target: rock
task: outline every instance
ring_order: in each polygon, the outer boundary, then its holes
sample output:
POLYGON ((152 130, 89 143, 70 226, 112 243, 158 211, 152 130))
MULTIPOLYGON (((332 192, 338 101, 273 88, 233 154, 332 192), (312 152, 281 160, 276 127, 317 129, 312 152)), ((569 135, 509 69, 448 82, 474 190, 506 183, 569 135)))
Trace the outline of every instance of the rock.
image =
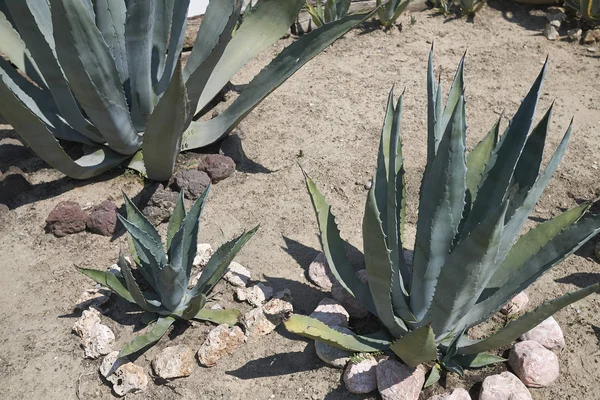
POLYGON ((81 318, 77 320, 73 328, 74 332, 82 338, 82 346, 84 350, 84 357, 94 359, 112 352, 112 348, 115 338, 114 334, 108 326, 101 324, 100 314, 96 309, 84 310, 81 318))
POLYGON ((582 35, 582 29, 580 28, 575 28, 567 31, 567 35, 569 40, 572 41, 578 41, 581 39, 582 35))
POLYGON ((559 39, 559 33, 558 35, 557 28, 550 22, 548 22, 545 26, 543 33, 544 36, 549 40, 554 40, 552 41, 559 39))
POLYGON ((113 385, 113 389, 116 394, 120 396, 145 390, 148 383, 148 378, 142 367, 134 364, 126 359, 118 359, 119 352, 115 351, 107 355, 103 360, 100 366, 100 373, 113 385))
POLYGON ((547 20, 551 23, 558 22, 558 24, 557 28, 560 27, 560 23, 566 19, 567 15, 563 12, 557 11, 558 12, 554 12, 546 14, 546 16, 547 20))
POLYGON ((207 367, 211 367, 215 365, 218 360, 227 355, 231 354, 246 341, 246 337, 239 326, 235 326, 230 328, 226 323, 218 326, 209 332, 205 341, 197 352, 197 358, 201 365, 207 367))
POLYGON ((366 269, 362 269, 355 272, 357 276, 363 283, 368 285, 368 273, 366 269))
POLYGON ((502 307, 501 312, 506 315, 513 315, 518 314, 526 310, 527 305, 529 301, 527 294, 523 291, 518 294, 510 300, 507 304, 502 307))
POLYGON ((329 268, 325 254, 321 252, 317 256, 312 262, 309 266, 308 271, 308 276, 311 281, 312 282, 319 287, 326 290, 331 290, 332 286, 332 282, 336 280, 335 279, 329 268))
POLYGON ((69 234, 73 234, 85 230, 88 218, 88 214, 84 211, 82 209, 79 203, 72 201, 63 201, 58 203, 54 209, 50 213, 46 220, 46 230, 52 233, 57 237, 63 237, 69 234))
POLYGON ((425 382, 425 374, 422 368, 412 368, 395 360, 383 360, 377 365, 376 370, 377 386, 383 400, 395 400, 399 399, 408 400, 418 400, 421 389, 425 382))
MULTIPOLYGON (((350 360, 350 358, 353 354, 353 352, 348 351, 331 346, 323 342, 319 341, 315 341, 315 350, 318 357, 327 364, 336 368, 343 369, 350 360)), ((346 334, 352 334, 352 332, 347 328, 339 326, 331 326, 331 328, 339 332, 346 334)))
POLYGON ((588 29, 583 36, 583 44, 587 45, 594 44, 598 38, 597 37, 594 31, 595 30, 588 29))
POLYGON ((197 15, 199 16, 194 16, 187 19, 186 30, 184 38, 183 49, 190 50, 193 46, 197 37, 200 25, 202 21, 203 17, 202 15, 197 15))
POLYGON ((343 377, 344 382, 347 390, 352 393, 363 394, 369 393, 377 389, 377 382, 376 369, 378 362, 373 358, 368 358, 355 363, 352 361, 347 364, 343 377))
POLYGON ((342 287, 339 283, 335 282, 332 286, 331 292, 333 299, 337 301, 346 309, 348 313, 351 317, 360 319, 365 317, 368 315, 369 311, 352 296, 347 290, 342 287))
POLYGON ((168 220, 175 206, 178 197, 178 193, 165 189, 163 185, 159 185, 143 210, 143 214, 155 225, 157 225, 168 220))
POLYGON ((117 207, 111 200, 106 200, 98 205, 93 207, 87 221, 87 228, 90 232, 106 236, 111 236, 114 234, 117 222, 117 207))
POLYGON ((509 372, 503 372, 503 373, 486 377, 483 382, 480 394, 479 400, 532 400, 531 394, 522 382, 513 374, 509 372))
POLYGON ((229 157, 238 165, 244 162, 247 158, 245 154, 242 146, 241 131, 237 127, 230 135, 221 142, 220 146, 220 150, 224 155, 229 157))
POLYGON ((343 306, 335 300, 328 298, 323 298, 314 311, 309 316, 315 318, 329 326, 337 326, 348 327, 349 314, 343 306))
POLYGON ((244 325, 249 336, 260 336, 265 335, 273 331, 282 321, 286 314, 293 311, 293 305, 284 299, 273 298, 263 306, 251 310, 244 315, 244 325))
POLYGON ((517 343, 513 347, 510 352, 509 359, 509 364, 515 373, 526 386, 531 387, 545 387, 550 385, 558 378, 559 372, 559 364, 556 355, 551 351, 547 349, 537 342, 529 340, 517 343))
POLYGON ((189 347, 181 345, 164 348, 152 361, 152 368, 155 374, 164 379, 170 379, 190 376, 196 364, 194 358, 194 351, 189 347))
POLYGON ((271 298, 273 294, 273 288, 262 283, 257 284, 246 288, 238 288, 236 291, 236 296, 239 301, 245 301, 252 305, 256 307, 260 306, 263 303, 271 298))
POLYGON ((209 243, 201 243, 197 245, 197 253, 193 261, 193 266, 203 268, 207 264, 214 251, 209 243))
POLYGON ((236 169, 236 165, 233 159, 227 156, 219 154, 205 154, 202 158, 197 170, 206 172, 214 184, 232 175, 236 169))
POLYGON ((31 185, 30 183, 21 169, 17 167, 12 166, 0 176, 0 203, 9 205, 12 204, 15 198, 31 189, 31 185))
POLYGON ((522 335, 521 334, 520 340, 524 341, 531 340, 539 343, 546 348, 550 350, 560 350, 565 346, 565 342, 562 330, 556 320, 551 316, 543 321, 534 328, 522 335))
POLYGON ((175 173, 174 178, 174 184, 177 189, 183 192, 186 198, 193 200, 197 199, 211 183, 211 179, 205 172, 197 170, 183 170, 175 173))
POLYGON ((81 295, 77 301, 76 308, 81 310, 85 310, 91 307, 96 308, 100 307, 104 304, 109 300, 111 295, 111 291, 104 289, 95 288, 93 289, 89 289, 84 291, 81 295))
MULTIPOLYGON (((117 265, 119 264, 114 264, 107 268, 107 272, 108 272, 118 277, 120 277, 122 276, 121 272, 121 268, 117 265)), ((128 258, 129 257, 125 257, 127 261, 128 258)), ((131 266, 131 263, 130 264, 131 266)))
POLYGON ((429 400, 471 400, 471 397, 466 389, 462 388, 456 388, 449 391, 447 391, 441 394, 430 397, 429 400))
POLYGON ((293 307, 292 304, 284 299, 276 298, 271 298, 262 308, 264 314, 270 322, 276 326, 280 324, 285 316, 293 311, 293 307))
POLYGON ((231 284, 238 287, 246 287, 247 283, 251 279, 251 275, 250 271, 237 262, 231 262, 228 267, 226 274, 224 275, 224 279, 231 284))

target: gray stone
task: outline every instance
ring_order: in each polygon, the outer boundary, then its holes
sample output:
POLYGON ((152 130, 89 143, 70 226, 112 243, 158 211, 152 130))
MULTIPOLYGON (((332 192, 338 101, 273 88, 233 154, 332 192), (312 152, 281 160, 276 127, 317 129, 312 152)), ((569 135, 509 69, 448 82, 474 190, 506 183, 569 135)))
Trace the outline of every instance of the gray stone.
POLYGON ((558 360, 555 354, 537 342, 531 341, 518 342, 512 348, 509 355, 509 364, 515 373, 526 386, 531 387, 545 387, 550 385, 559 377, 559 365, 558 360))
POLYGON ((135 364, 124 358, 118 359, 119 352, 115 351, 107 355, 103 360, 100 366, 100 372, 112 385, 113 391, 119 396, 124 396, 127 394, 142 391, 147 388, 148 378, 142 367, 135 364))
POLYGON ((72 330, 82 339, 82 345, 84 352, 84 357, 92 359, 98 358, 99 356, 108 354, 113 351, 112 347, 115 340, 114 334, 108 326, 101 324, 100 314, 97 309, 84 310, 82 316, 77 320, 72 330))
POLYGON ((198 170, 206 172, 214 184, 232 175, 235 171, 236 165, 233 159, 227 156, 219 154, 206 154, 201 159, 198 170))
POLYGON ((238 288, 236 291, 236 296, 239 301, 245 301, 254 306, 257 307, 263 304, 267 300, 271 298, 273 294, 273 288, 262 283, 257 284, 246 288, 238 288))
POLYGON ((168 220, 175 206, 178 197, 178 193, 165 189, 163 185, 159 185, 149 200, 147 205, 143 210, 143 214, 155 225, 157 225, 168 220))
POLYGON ((197 356, 198 360, 202 366, 209 367, 216 365, 217 361, 223 357, 232 353, 246 341, 246 337, 240 327, 236 326, 230 328, 226 323, 218 326, 209 332, 205 341, 197 352, 197 356))
POLYGON ((509 372, 503 372, 503 373, 486 377, 483 382, 480 394, 479 400, 532 400, 532 397, 526 386, 513 374, 509 372))
POLYGON ((335 280, 335 279, 329 268, 325 254, 321 252, 316 257, 309 266, 308 271, 308 276, 312 283, 325 290, 331 290, 332 284, 335 280))
POLYGON ((314 311, 310 315, 310 317, 317 319, 329 326, 337 326, 348 327, 349 315, 345 308, 341 304, 334 300, 329 298, 323 298, 314 311))
POLYGON ((204 171, 194 170, 183 170, 181 171, 177 171, 174 176, 174 184, 177 189, 183 192, 185 197, 192 200, 196 200, 211 183, 211 179, 204 171))
POLYGON ((507 304, 502 307, 501 312, 506 315, 515 315, 521 313, 525 311, 529 302, 529 299, 526 292, 522 291, 510 300, 507 304))
POLYGON ((105 236, 110 236, 114 234, 117 222, 117 208, 116 204, 109 200, 106 200, 101 203, 93 207, 91 211, 86 225, 88 230, 93 233, 105 236))
POLYGON ((557 29, 552 23, 553 22, 548 22, 545 26, 543 33, 544 36, 549 40, 554 40, 552 41, 559 39, 559 35, 557 29))
POLYGON ((224 279, 231 284, 238 287, 245 287, 251 278, 251 274, 250 271, 237 262, 231 262, 228 267, 226 274, 224 275, 224 279))
POLYGON ((559 325, 554 318, 551 316, 535 327, 521 336, 520 339, 524 341, 531 340, 539 343, 543 346, 550 350, 560 350, 565 346, 565 342, 563 333, 559 325))
POLYGON ((181 345, 164 348, 152 361, 152 367, 155 374, 164 379, 169 379, 190 376, 196 364, 194 357, 194 351, 189 347, 181 345))
POLYGON ((352 393, 363 394, 369 393, 375 391, 377 388, 377 382, 376 369, 378 362, 373 358, 368 358, 355 363, 352 361, 347 364, 343 377, 344 382, 347 390, 352 393))
POLYGON ((351 317, 356 318, 362 318, 366 317, 370 312, 345 289, 339 283, 335 282, 332 286, 331 292, 333 299, 339 302, 347 311, 351 317))
MULTIPOLYGON (((334 347, 320 341, 315 341, 315 348, 317 356, 323 361, 327 364, 336 368, 343 369, 350 360, 353 353, 345 350, 334 347)), ((352 334, 352 332, 347 328, 339 326, 331 326, 331 328, 339 332, 346 334, 352 334)))
POLYGON ((396 400, 400 399, 407 400, 418 400, 419 395, 425 381, 425 374, 422 368, 412 368, 395 360, 384 360, 379 362, 376 368, 377 386, 383 400, 396 400))
POLYGON ((69 234, 72 234, 84 231, 86 228, 88 218, 88 214, 82 209, 80 204, 74 201, 60 201, 55 207, 48 216, 46 220, 46 230, 52 233, 57 237, 63 237, 69 234))
POLYGON ((76 304, 76 308, 81 310, 85 310, 91 307, 96 308, 100 307, 104 304, 109 300, 111 295, 111 291, 109 290, 98 288, 90 289, 84 291, 78 299, 76 304))
POLYGON ((471 397, 466 389, 462 388, 455 388, 438 395, 433 396, 428 399, 430 400, 471 400, 471 397))

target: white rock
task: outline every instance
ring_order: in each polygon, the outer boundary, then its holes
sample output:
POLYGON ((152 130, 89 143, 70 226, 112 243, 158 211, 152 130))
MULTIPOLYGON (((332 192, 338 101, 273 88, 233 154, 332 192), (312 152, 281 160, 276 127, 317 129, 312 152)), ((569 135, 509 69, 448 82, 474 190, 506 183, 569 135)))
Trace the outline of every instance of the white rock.
POLYGON ((509 354, 509 364, 515 373, 526 386, 531 387, 545 387, 550 385, 559 377, 559 364, 556 355, 551 351, 547 349, 537 342, 531 341, 523 341, 514 345, 509 354))
POLYGON ((119 264, 114 264, 109 267, 108 267, 107 271, 112 274, 116 276, 121 276, 121 268, 117 265, 119 264))
POLYGON ((252 305, 256 307, 260 306, 263 303, 271 298, 273 294, 273 288, 262 283, 257 284, 246 288, 238 288, 236 291, 236 296, 239 301, 245 301, 252 305))
POLYGON ((210 308, 212 310, 221 310, 225 309, 218 303, 213 304, 210 308))
POLYGON ((81 337, 82 341, 82 345, 84 352, 84 357, 94 359, 112 352, 115 339, 114 333, 108 326, 101 324, 100 314, 96 309, 84 310, 82 317, 75 323, 73 329, 77 335, 81 337))
POLYGON ((101 323, 100 312, 95 309, 92 309, 83 311, 82 316, 74 323, 73 330, 78 336, 83 337, 85 333, 90 331, 94 325, 101 323))
POLYGON ((247 334, 250 336, 258 336, 265 335, 273 331, 282 321, 285 315, 293 311, 293 305, 284 299, 273 298, 263 306, 251 310, 244 315, 244 325, 246 326, 247 334))
POLYGON ((501 312, 506 315, 513 315, 518 314, 526 310, 527 304, 529 303, 529 299, 526 292, 522 291, 510 300, 507 304, 502 307, 501 312))
POLYGON ((170 379, 190 376, 196 364, 194 357, 194 351, 189 347, 181 345, 164 348, 152 361, 152 367, 156 375, 164 379, 170 379))
POLYGON ((95 289, 89 289, 84 291, 81 295, 77 301, 76 308, 81 310, 85 310, 91 307, 97 308, 101 306, 107 302, 110 298, 111 293, 109 290, 103 289, 93 288, 95 289))
POLYGON ((513 374, 509 372, 503 372, 503 373, 486 377, 483 382, 480 394, 479 400, 532 400, 532 397, 526 386, 513 374))
POLYGON ((377 384, 376 367, 378 363, 374 358, 367 358, 356 363, 352 361, 347 364, 343 377, 343 380, 348 391, 352 393, 362 394, 369 393, 377 389, 377 384))
POLYGON ((218 326, 209 332, 205 341, 197 352, 197 356, 198 360, 202 366, 209 367, 216 365, 217 361, 223 357, 232 353, 246 341, 246 337, 239 326, 229 327, 226 323, 218 326))
POLYGON ((308 276, 311 281, 316 285, 321 288, 326 290, 330 290, 335 279, 332 274, 326 258, 325 254, 321 252, 317 256, 314 260, 309 266, 308 271, 308 276))
POLYGON ((197 245, 197 253, 193 261, 193 266, 198 267, 204 267, 208 262, 214 251, 213 250, 210 244, 206 243, 201 243, 197 245))
POLYGON ((429 400, 471 400, 471 397, 466 389, 462 388, 456 388, 449 391, 447 391, 441 394, 430 397, 429 400))
POLYGON ((539 343, 543 346, 550 350, 557 350, 561 349, 565 346, 565 342, 562 330, 554 318, 551 315, 550 317, 541 322, 540 324, 529 331, 520 336, 521 341, 531 340, 539 343))
POLYGON ((310 316, 324 323, 329 326, 337 326, 348 327, 349 315, 345 308, 341 304, 334 300, 329 298, 323 298, 314 311, 310 315, 310 316))
POLYGON ((113 385, 113 389, 116 394, 120 396, 141 391, 146 389, 148 382, 148 378, 142 367, 136 365, 130 362, 126 359, 118 359, 118 352, 116 351, 107 355, 103 360, 100 366, 100 373, 113 385))
POLYGON ((224 279, 231 284, 238 287, 246 287, 247 283, 251 279, 251 275, 250 271, 237 262, 231 262, 228 267, 226 274, 224 275, 224 279))
POLYGON ((422 388, 425 381, 425 374, 422 368, 412 368, 395 360, 383 360, 377 365, 376 370, 377 386, 383 400, 395 400, 399 399, 408 400, 418 400, 422 388))
MULTIPOLYGON (((317 356, 323 361, 327 364, 336 368, 344 368, 349 361, 353 353, 345 350, 334 347, 320 341, 315 341, 315 348, 317 356)), ((339 332, 346 334, 352 334, 352 332, 347 328, 339 326, 331 326, 331 328, 339 332)))
MULTIPOLYGON (((553 22, 548 22, 545 27, 543 31, 543 35, 549 40, 554 40, 552 41, 559 39, 559 35, 557 29, 555 25, 553 25, 553 22)), ((559 25, 560 27, 560 22, 556 21, 559 25)))

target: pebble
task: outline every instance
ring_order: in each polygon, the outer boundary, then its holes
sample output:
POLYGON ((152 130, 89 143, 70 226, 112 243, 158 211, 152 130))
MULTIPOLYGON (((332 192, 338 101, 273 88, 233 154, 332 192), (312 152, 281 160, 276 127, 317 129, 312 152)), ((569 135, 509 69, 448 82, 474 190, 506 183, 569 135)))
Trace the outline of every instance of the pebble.
POLYGON ((217 154, 206 154, 201 159, 198 170, 206 172, 214 184, 232 175, 236 169, 236 165, 233 159, 225 155, 217 154))
POLYGON ((96 359, 102 355, 106 355, 113 351, 112 347, 115 340, 114 334, 108 326, 101 324, 100 314, 98 310, 92 308, 88 310, 83 311, 82 317, 77 320, 73 328, 74 332, 81 337, 85 358, 96 359))
POLYGON ((76 308, 80 310, 85 310, 91 307, 96 308, 100 307, 104 304, 109 300, 111 295, 111 291, 106 289, 94 288, 83 291, 76 303, 76 308))
POLYGON ((376 369, 377 386, 380 394, 383 400, 396 400, 400 399, 407 400, 418 400, 422 388, 425 382, 425 374, 423 369, 419 367, 412 368, 395 360, 383 360, 378 363, 376 369))
POLYGON ((124 396, 127 394, 142 391, 147 388, 148 378, 142 367, 134 364, 126 359, 118 359, 119 352, 115 351, 108 354, 103 360, 99 369, 101 374, 112 384, 113 390, 118 396, 124 396))
POLYGON ((267 302, 264 306, 253 309, 248 312, 244 315, 244 325, 249 336, 263 336, 273 331, 282 321, 285 315, 293 311, 293 305, 284 299, 274 298, 267 302))
POLYGON ((557 357, 553 352, 547 349, 537 342, 531 341, 523 341, 514 345, 509 354, 509 364, 515 373, 526 386, 531 387, 545 387, 550 385, 559 377, 559 365, 557 357))
POLYGON ((193 261, 193 266, 197 267, 202 268, 207 264, 211 257, 214 252, 210 244, 206 243, 201 243, 197 245, 197 252, 195 257, 193 261))
POLYGON ((430 397, 429 400, 471 400, 471 397, 466 389, 462 388, 456 388, 445 392, 441 394, 430 397))
POLYGON ((197 170, 180 170, 175 173, 173 177, 174 181, 174 185, 178 190, 183 191, 185 197, 192 200, 196 200, 210 184, 211 180, 206 172, 197 170))
POLYGON ((346 310, 351 317, 360 319, 361 318, 365 318, 370 312, 350 294, 346 289, 342 287, 339 283, 335 282, 332 286, 331 292, 333 299, 339 302, 346 310))
POLYGON ((503 373, 486 377, 483 382, 479 398, 479 400, 533 400, 529 391, 525 385, 513 374, 509 372, 503 372, 503 373))
POLYGON ((377 376, 376 369, 378 362, 372 357, 356 362, 351 361, 347 365, 343 376, 343 380, 348 391, 352 393, 363 394, 369 393, 375 391, 377 388, 377 376))
POLYGON ((246 288, 238 288, 236 291, 236 296, 239 301, 245 301, 254 306, 258 307, 267 300, 271 298, 273 294, 273 288, 262 283, 257 284, 246 288))
POLYGON ((507 304, 502 307, 501 312, 506 315, 513 315, 518 314, 526 310, 527 304, 529 303, 529 299, 525 291, 518 294, 510 300, 507 304))
POLYGON ((116 204, 109 200, 106 200, 91 209, 89 217, 86 224, 87 228, 90 232, 104 236, 112 236, 115 232, 117 221, 117 208, 116 204))
POLYGON ((57 237, 63 237, 67 235, 81 232, 86 229, 88 214, 82 209, 80 204, 74 201, 60 201, 55 207, 48 216, 46 220, 46 231, 53 233, 57 237))
MULTIPOLYGON (((332 346, 320 341, 315 341, 315 348, 317 356, 324 362, 329 365, 338 368, 343 369, 350 360, 351 355, 352 356, 353 352, 348 351, 332 346)), ((331 328, 339 332, 346 334, 352 334, 352 332, 347 328, 339 326, 331 326, 331 328)))
POLYGON ((524 341, 531 340, 539 343, 543 346, 550 350, 561 350, 565 345, 565 339, 562 330, 556 320, 551 316, 543 321, 537 326, 520 336, 520 340, 524 341))
POLYGON ((325 290, 331 290, 332 286, 332 282, 336 280, 335 279, 329 268, 327 260, 325 254, 321 252, 316 257, 309 266, 308 271, 308 276, 312 283, 325 290))
POLYGON ((234 286, 241 287, 245 287, 251 278, 251 274, 250 271, 237 262, 231 262, 228 267, 228 269, 224 277, 225 280, 234 286))
POLYGON ((329 326, 338 326, 347 327, 349 320, 349 314, 343 306, 335 300, 328 298, 323 298, 313 312, 310 315, 310 317, 317 319, 329 326))
POLYGON ((240 327, 236 326, 230 328, 226 323, 218 326, 209 332, 205 341, 197 352, 197 357, 199 362, 202 366, 209 367, 216 365, 217 361, 223 357, 232 353, 246 341, 246 337, 240 327))
POLYGON ((170 379, 190 376, 196 364, 194 357, 194 351, 189 347, 181 345, 164 348, 152 361, 152 368, 155 374, 164 379, 170 379))

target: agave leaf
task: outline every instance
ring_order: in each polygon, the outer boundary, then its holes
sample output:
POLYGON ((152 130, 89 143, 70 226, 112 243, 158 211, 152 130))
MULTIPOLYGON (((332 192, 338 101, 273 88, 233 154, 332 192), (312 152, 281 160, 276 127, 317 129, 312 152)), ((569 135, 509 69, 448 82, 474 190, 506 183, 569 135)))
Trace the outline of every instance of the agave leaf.
POLYGON ((410 307, 417 318, 421 322, 430 305, 438 282, 438 277, 448 255, 454 238, 457 233, 465 203, 465 194, 466 188, 465 133, 466 129, 464 107, 464 98, 461 97, 455 109, 453 118, 448 125, 438 149, 429 173, 424 175, 421 195, 419 205, 419 218, 417 224, 417 230, 411 287, 410 307))
POLYGON ((283 321, 284 327, 290 332, 316 340, 323 342, 331 346, 349 351, 358 352, 373 352, 385 350, 389 347, 390 341, 373 339, 354 334, 347 334, 341 333, 331 328, 322 322, 314 318, 297 314, 293 314, 283 321))
POLYGON ((84 268, 76 267, 78 271, 92 279, 98 283, 109 288, 114 292, 124 299, 132 303, 136 303, 132 296, 125 286, 126 284, 110 272, 84 268))
POLYGON ((63 0, 50 0, 56 47, 56 51, 70 88, 90 119, 113 150, 124 155, 133 155, 141 146, 141 139, 133 127, 119 75, 110 50, 83 2, 63 0))
POLYGON ((439 364, 435 363, 431 370, 423 387, 424 388, 426 388, 433 385, 439 381, 441 377, 441 368, 439 364))
POLYGON ((126 3, 122 0, 94 0, 94 6, 96 17, 96 24, 102 35, 115 61, 115 65, 119 74, 120 80, 124 85, 129 79, 129 71, 127 54, 125 42, 126 3))
POLYGON ((317 2, 317 8, 316 8, 311 4, 307 2, 306 5, 306 10, 309 14, 311 17, 312 21, 315 25, 317 28, 323 26, 324 22, 319 11, 318 11, 321 6, 320 2, 317 2))
MULTIPOLYGON (((176 2, 165 0, 157 0, 154 17, 153 33, 151 36, 152 46, 151 65, 152 69, 151 73, 151 77, 155 95, 159 97, 168 85, 164 86, 161 90, 157 90, 158 83, 164 72, 170 33, 172 25, 175 6, 183 7, 186 12, 189 5, 187 1, 176 2)), ((177 21, 178 27, 177 29, 181 29, 185 30, 187 23, 187 18, 181 21, 177 21)), ((179 60, 179 53, 171 55, 175 60, 179 60)), ((178 38, 174 36, 174 42, 178 42, 178 38)), ((172 63, 174 68, 176 63, 172 63)))
POLYGON ((231 326, 235 325, 238 322, 241 315, 240 311, 235 309, 221 310, 202 309, 192 318, 197 320, 208 321, 217 324, 227 324, 231 326))
MULTIPOLYGON (((454 111, 459 104, 459 100, 464 94, 464 63, 466 54, 465 52, 460 61, 457 70, 449 91, 445 106, 442 114, 441 121, 438 121, 436 127, 439 130, 438 137, 442 137, 454 113, 454 111)), ((465 128, 466 130, 466 123, 465 128)))
POLYGON ((502 117, 500 117, 489 132, 486 135, 473 149, 467 156, 467 173, 466 177, 467 187, 471 195, 471 201, 474 201, 477 195, 478 188, 487 163, 491 156, 493 150, 497 143, 498 139, 500 123, 502 117))
MULTIPOLYGON (((127 220, 148 236, 151 240, 150 244, 154 247, 160 247, 161 252, 164 254, 164 251, 162 250, 161 241, 160 235, 152 224, 123 191, 124 201, 126 209, 127 220)), ((161 260, 165 259, 165 257, 161 256, 160 257, 161 260)))
POLYGON ((547 318, 563 308, 591 294, 600 290, 600 283, 596 283, 581 289, 564 295, 550 301, 546 302, 517 319, 512 321, 506 326, 497 332, 485 339, 458 349, 460 354, 472 354, 481 353, 496 348, 503 347, 508 345, 517 338, 537 325, 547 318))
POLYGON ((433 61, 434 48, 432 43, 428 58, 427 81, 427 126, 428 130, 427 143, 427 166, 432 165, 438 144, 441 139, 437 137, 436 122, 436 101, 437 95, 436 90, 433 61))
POLYGON ((184 204, 184 198, 183 191, 180 192, 173 211, 170 216, 167 231, 167 240, 166 245, 170 255, 170 251, 172 240, 177 231, 179 230, 186 215, 186 212, 184 204))
POLYGON ((477 353, 479 354, 457 355, 452 358, 455 363, 465 368, 479 368, 484 367, 491 364, 500 363, 508 361, 508 360, 502 357, 497 356, 485 353, 477 353))
POLYGON ((173 312, 179 308, 186 293, 188 284, 188 279, 184 268, 169 263, 155 270, 156 288, 161 300, 162 305, 167 309, 173 312))
POLYGON ((117 358, 123 358, 152 346, 161 339, 175 321, 174 317, 165 316, 167 317, 159 317, 149 333, 137 337, 122 348, 117 358))
POLYGON ((124 258, 122 254, 119 257, 118 266, 120 267, 127 286, 127 289, 131 297, 137 305, 145 311, 153 313, 158 312, 158 310, 150 304, 144 296, 133 276, 129 265, 124 258))
MULTIPOLYGON (((191 123, 183 138, 182 150, 202 147, 214 142, 230 131, 268 95, 279 86, 305 64, 336 40, 369 16, 370 15, 351 15, 309 33, 296 41, 286 48, 266 67, 252 80, 229 107, 215 118, 207 121, 198 120, 191 123)), ((259 2, 257 8, 245 20, 228 46, 221 60, 229 60, 230 49, 235 49, 239 46, 243 46, 249 49, 240 53, 245 53, 251 49, 257 50, 254 45, 250 46, 248 42, 256 41, 257 46, 264 42, 254 39, 255 31, 247 35, 242 30, 249 25, 250 16, 257 16, 263 13, 258 11, 259 2)), ((230 78, 229 72, 226 80, 221 79, 220 63, 214 70, 220 72, 218 81, 223 83, 215 91, 210 87, 217 78, 211 77, 203 93, 197 109, 206 101, 210 101, 230 78)), ((268 4, 287 3, 286 7, 291 7, 291 3, 303 5, 304 0, 296 0, 287 2, 263 1, 263 8, 268 4)), ((291 17, 286 23, 284 33, 295 19, 296 14, 290 13, 291 17)), ((253 26, 252 30, 259 30, 264 35, 265 26, 253 26)), ((274 37, 273 42, 282 35, 278 34, 274 37)))
POLYGON ((407 333, 391 344, 390 348, 403 362, 412 367, 415 367, 424 362, 432 361, 437 359, 437 346, 435 342, 435 336, 433 330, 430 325, 427 325, 407 333))
POLYGON ((176 158, 179 153, 182 135, 192 116, 185 84, 181 72, 181 65, 179 61, 170 84, 148 119, 148 125, 144 134, 142 149, 144 156, 144 162, 148 178, 158 181, 166 181, 172 176, 176 158))
POLYGON ((182 303, 185 307, 180 317, 185 320, 189 320, 195 317, 206 304, 206 296, 201 293, 193 297, 188 299, 189 296, 186 295, 182 303))
POLYGON ((346 257, 344 243, 340 236, 339 230, 336 223, 330 207, 326 200, 310 177, 303 171, 305 176, 306 184, 316 215, 320 234, 319 236, 323 251, 327 259, 330 270, 340 284, 353 296, 373 314, 377 316, 377 313, 371 293, 369 289, 355 274, 352 266, 346 257))

